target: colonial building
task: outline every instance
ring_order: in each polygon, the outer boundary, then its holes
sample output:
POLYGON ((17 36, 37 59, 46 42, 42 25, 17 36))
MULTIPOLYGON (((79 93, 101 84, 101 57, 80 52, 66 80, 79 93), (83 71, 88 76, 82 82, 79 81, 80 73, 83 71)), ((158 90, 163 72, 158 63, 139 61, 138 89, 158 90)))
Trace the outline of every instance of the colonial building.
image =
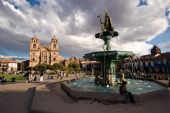
POLYGON ((170 52, 162 53, 161 52, 160 48, 158 48, 155 44, 151 50, 151 54, 147 55, 144 55, 138 58, 124 60, 121 65, 121 68, 126 69, 128 69, 136 72, 138 71, 142 71, 146 73, 153 73, 162 74, 166 74, 170 73, 170 52))
POLYGON ((100 62, 96 61, 91 61, 87 59, 82 59, 81 62, 81 66, 83 67, 81 67, 83 71, 89 71, 90 72, 91 71, 92 73, 92 70, 97 70, 95 71, 99 70, 97 71, 102 71, 101 68, 102 68, 102 64, 100 62))
POLYGON ((0 60, 0 71, 7 72, 13 72, 17 71, 17 62, 12 60, 8 60, 4 59, 6 60, 0 60))
POLYGON ((81 62, 79 61, 81 60, 75 57, 71 57, 68 59, 63 60, 63 65, 66 67, 68 67, 69 64, 72 63, 80 64, 81 62))
POLYGON ((17 64, 18 69, 16 70, 21 71, 22 71, 22 72, 27 70, 29 67, 29 60, 26 60, 18 62, 18 66, 17 64))
POLYGON ((58 40, 57 40, 55 36, 52 38, 50 43, 47 47, 46 45, 42 46, 40 43, 39 38, 38 40, 37 36, 35 36, 30 40, 29 51, 29 58, 30 62, 29 63, 29 67, 33 67, 38 64, 44 64, 42 63, 53 65, 54 63, 58 63, 62 61, 63 59, 59 54, 58 40))

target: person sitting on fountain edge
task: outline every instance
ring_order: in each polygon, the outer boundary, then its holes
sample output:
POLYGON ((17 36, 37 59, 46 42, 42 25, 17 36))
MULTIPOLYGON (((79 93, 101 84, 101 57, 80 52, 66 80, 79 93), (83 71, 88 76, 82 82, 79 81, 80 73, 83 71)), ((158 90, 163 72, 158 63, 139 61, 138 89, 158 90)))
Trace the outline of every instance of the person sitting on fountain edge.
POLYGON ((125 81, 123 81, 120 86, 119 91, 119 92, 123 97, 123 103, 127 103, 127 101, 129 98, 131 103, 135 103, 134 98, 131 92, 128 92, 126 88, 127 82, 125 81))

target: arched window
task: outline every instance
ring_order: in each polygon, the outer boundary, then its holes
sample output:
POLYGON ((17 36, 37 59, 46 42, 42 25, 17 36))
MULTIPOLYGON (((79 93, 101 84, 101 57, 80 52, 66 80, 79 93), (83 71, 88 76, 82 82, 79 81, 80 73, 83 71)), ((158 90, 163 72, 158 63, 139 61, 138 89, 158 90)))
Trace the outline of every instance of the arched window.
POLYGON ((36 48, 36 44, 33 44, 33 48, 36 48))
POLYGON ((54 62, 56 59, 57 58, 54 58, 54 62))
POLYGON ((53 48, 56 48, 56 44, 55 45, 54 43, 53 48))
POLYGON ((35 58, 32 58, 33 63, 35 60, 35 58))

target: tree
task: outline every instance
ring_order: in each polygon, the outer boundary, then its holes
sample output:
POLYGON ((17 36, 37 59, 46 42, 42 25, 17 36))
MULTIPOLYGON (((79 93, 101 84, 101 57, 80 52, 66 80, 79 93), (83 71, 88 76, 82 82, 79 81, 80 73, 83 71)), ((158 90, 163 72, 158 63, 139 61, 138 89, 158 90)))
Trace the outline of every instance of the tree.
POLYGON ((47 72, 46 71, 48 66, 46 65, 48 64, 39 64, 34 67, 35 70, 40 72, 41 73, 47 72))
POLYGON ((62 63, 57 63, 53 64, 53 66, 54 70, 64 70, 64 67, 62 63))
POLYGON ((52 70, 53 71, 55 69, 53 65, 47 64, 47 68, 48 70, 52 70))
POLYGON ((80 71, 80 65, 76 63, 70 63, 68 66, 68 68, 71 68, 75 71, 80 71))

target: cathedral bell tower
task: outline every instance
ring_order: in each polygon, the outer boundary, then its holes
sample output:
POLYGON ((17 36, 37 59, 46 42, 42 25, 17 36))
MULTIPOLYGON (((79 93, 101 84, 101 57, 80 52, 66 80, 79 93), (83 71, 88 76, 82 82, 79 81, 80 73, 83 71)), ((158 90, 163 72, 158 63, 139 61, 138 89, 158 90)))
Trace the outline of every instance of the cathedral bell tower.
POLYGON ((39 64, 40 60, 40 59, 39 55, 40 57, 40 51, 39 53, 40 47, 40 43, 37 37, 36 38, 36 34, 30 41, 29 48, 29 57, 30 55, 29 59, 30 61, 29 65, 30 67, 34 67, 35 65, 39 64))
POLYGON ((156 56, 160 55, 161 53, 161 49, 155 45, 154 45, 152 49, 151 50, 151 55, 156 56))
POLYGON ((51 59, 50 62, 51 60, 51 65, 53 65, 55 63, 59 63, 60 62, 58 56, 59 58, 59 52, 58 41, 56 37, 54 35, 53 38, 52 38, 49 46, 51 59))

